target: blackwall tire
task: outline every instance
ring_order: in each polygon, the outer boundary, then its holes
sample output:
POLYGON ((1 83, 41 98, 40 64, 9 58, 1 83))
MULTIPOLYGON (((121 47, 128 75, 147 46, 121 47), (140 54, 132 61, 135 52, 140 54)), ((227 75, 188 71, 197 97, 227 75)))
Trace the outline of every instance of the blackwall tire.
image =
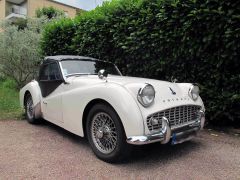
POLYGON ((26 96, 25 103, 25 114, 27 121, 31 124, 37 124, 41 121, 40 120, 35 118, 35 111, 33 103, 33 100, 31 94, 29 94, 26 96))
POLYGON ((119 117, 115 111, 111 106, 104 104, 97 104, 92 107, 89 113, 87 118, 86 129, 88 139, 92 149, 95 155, 100 159, 106 162, 113 163, 120 162, 127 159, 131 152, 131 145, 127 144, 125 132, 123 126, 119 117))

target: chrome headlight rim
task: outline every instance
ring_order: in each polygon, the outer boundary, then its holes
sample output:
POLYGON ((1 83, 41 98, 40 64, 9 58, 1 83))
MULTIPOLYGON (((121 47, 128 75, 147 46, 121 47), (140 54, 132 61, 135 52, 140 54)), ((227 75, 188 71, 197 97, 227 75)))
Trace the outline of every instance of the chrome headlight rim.
POLYGON ((192 100, 193 98, 194 102, 195 100, 196 102, 199 97, 199 94, 200 90, 198 85, 196 84, 192 84, 190 88, 189 87, 189 92, 188 93, 192 100))
POLYGON ((137 98, 139 103, 144 107, 148 107, 152 105, 154 101, 156 92, 154 88, 151 84, 147 83, 146 82, 143 86, 143 87, 140 88, 138 92, 137 98), (144 94, 144 89, 149 87, 152 88, 153 92, 152 101, 149 103, 148 104, 144 103, 144 100, 143 99, 145 95, 144 94))

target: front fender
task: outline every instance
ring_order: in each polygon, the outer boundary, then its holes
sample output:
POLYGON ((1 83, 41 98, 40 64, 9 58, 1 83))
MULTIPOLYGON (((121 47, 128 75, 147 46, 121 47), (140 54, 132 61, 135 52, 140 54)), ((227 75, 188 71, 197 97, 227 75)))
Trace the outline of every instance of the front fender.
POLYGON ((83 114, 84 110, 88 103, 95 99, 101 99, 108 102, 112 106, 119 116, 121 120, 127 137, 130 136, 142 135, 144 132, 144 124, 141 112, 135 100, 125 87, 118 84, 112 83, 107 83, 107 82, 91 86, 87 86, 78 88, 71 90, 64 94, 62 99, 63 103, 64 119, 64 124, 65 128, 70 130, 80 135, 83 136, 83 129, 82 124, 84 123, 79 123, 79 119, 83 119, 83 114), (80 134, 79 133, 78 129, 80 130, 80 134))

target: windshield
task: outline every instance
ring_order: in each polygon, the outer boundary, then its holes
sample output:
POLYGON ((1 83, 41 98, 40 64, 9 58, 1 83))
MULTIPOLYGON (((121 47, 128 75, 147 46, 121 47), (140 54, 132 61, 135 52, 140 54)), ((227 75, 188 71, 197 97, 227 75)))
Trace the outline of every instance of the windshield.
POLYGON ((101 61, 83 60, 63 60, 65 61, 61 61, 62 69, 63 69, 63 73, 65 76, 78 75, 97 75, 99 71, 99 70, 104 69, 108 74, 113 75, 121 75, 121 74, 115 65, 111 63, 101 61))

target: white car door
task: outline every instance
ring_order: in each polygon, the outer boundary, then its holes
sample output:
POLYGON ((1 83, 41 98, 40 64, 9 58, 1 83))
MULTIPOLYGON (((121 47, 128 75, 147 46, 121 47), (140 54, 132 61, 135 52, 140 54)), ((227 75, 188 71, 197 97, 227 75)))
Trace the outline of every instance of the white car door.
POLYGON ((63 88, 64 84, 62 78, 60 68, 57 62, 52 62, 48 64, 44 64, 42 68, 41 69, 39 80, 39 85, 41 90, 42 96, 42 102, 41 106, 43 115, 43 118, 55 124, 61 125, 63 123, 62 114, 62 96, 63 88))

